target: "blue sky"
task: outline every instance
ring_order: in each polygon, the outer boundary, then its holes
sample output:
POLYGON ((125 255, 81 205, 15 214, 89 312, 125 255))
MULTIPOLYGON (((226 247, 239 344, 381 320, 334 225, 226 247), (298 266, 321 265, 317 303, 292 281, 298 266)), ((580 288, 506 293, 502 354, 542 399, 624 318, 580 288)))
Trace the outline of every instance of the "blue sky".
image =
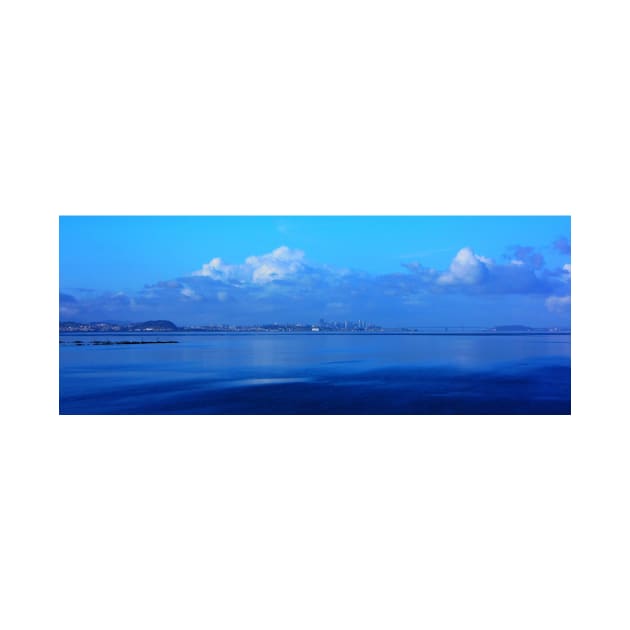
POLYGON ((322 317, 332 320, 365 320, 386 326, 406 325, 487 326, 517 323, 538 326, 570 325, 570 218, 542 216, 276 216, 154 216, 60 216, 60 319, 77 321, 170 319, 179 324, 298 322, 312 323, 322 317))

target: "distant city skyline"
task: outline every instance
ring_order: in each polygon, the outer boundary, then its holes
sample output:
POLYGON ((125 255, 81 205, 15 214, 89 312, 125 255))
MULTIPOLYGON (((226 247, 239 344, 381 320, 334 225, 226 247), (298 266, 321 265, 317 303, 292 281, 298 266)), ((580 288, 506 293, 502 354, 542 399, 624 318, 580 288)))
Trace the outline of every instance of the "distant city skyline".
POLYGON ((518 325, 565 328, 570 326, 571 262, 570 216, 521 216, 316 216, 108 217, 60 217, 60 320, 87 322, 111 320, 133 321, 167 319, 184 326, 230 323, 236 325, 278 322, 365 321, 386 327, 407 326, 475 326, 518 325))

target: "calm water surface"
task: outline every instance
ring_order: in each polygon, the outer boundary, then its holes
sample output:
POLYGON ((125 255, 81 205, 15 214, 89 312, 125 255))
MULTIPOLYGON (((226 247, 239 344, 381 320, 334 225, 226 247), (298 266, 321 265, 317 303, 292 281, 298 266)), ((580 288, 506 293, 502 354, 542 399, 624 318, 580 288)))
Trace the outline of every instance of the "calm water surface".
POLYGON ((303 334, 200 334, 196 333, 96 334, 60 334, 60 414, 491 414, 570 414, 570 335, 520 335, 496 336, 439 335, 303 334), (89 345, 91 341, 159 340, 179 343, 154 345, 89 345))

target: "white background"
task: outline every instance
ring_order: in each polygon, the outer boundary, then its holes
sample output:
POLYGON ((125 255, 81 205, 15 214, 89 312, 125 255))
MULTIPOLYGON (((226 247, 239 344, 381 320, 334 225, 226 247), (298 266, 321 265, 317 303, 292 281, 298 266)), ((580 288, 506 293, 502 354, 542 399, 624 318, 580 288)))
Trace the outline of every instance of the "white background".
POLYGON ((0 10, 1 126, 3 420, 0 439, 1 626, 10 629, 215 628, 484 628, 628 628, 630 623, 627 390, 626 285, 629 151, 628 16, 623 2, 182 2, 30 2, 6 1, 0 10), (535 213, 571 214, 573 245, 573 415, 569 417, 59 417, 58 412, 58 215, 69 214, 535 213))

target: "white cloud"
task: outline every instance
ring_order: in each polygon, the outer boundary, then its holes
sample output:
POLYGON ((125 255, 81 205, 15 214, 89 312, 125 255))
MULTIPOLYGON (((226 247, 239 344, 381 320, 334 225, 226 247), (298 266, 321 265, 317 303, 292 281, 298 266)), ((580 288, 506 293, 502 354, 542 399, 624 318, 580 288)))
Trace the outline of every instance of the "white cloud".
POLYGON ((285 246, 281 246, 269 254, 261 256, 249 256, 244 263, 252 269, 252 281, 258 284, 262 284, 286 277, 300 271, 304 266, 303 262, 304 252, 299 250, 291 250, 285 246))
POLYGON ((567 295, 568 296, 551 296, 546 299, 545 304, 548 310, 552 312, 557 312, 559 313, 564 312, 570 308, 571 296, 567 295))
POLYGON ((437 281, 439 284, 448 285, 464 284, 469 285, 477 284, 483 279, 488 266, 494 264, 491 259, 481 256, 477 256, 471 248, 466 247, 459 250, 459 251, 451 263, 449 270, 441 274, 437 281))
POLYGON ((200 276, 211 277, 215 279, 227 279, 231 271, 235 266, 229 265, 225 265, 220 258, 217 257, 212 259, 209 263, 204 264, 201 269, 192 273, 193 276, 200 276))
POLYGON ((219 258, 214 258, 208 263, 204 264, 200 270, 194 271, 192 275, 209 277, 228 282, 251 282, 255 284, 264 284, 296 274, 304 268, 304 252, 300 250, 293 250, 285 246, 281 246, 269 253, 258 256, 249 256, 243 264, 230 265, 225 263, 219 258))

